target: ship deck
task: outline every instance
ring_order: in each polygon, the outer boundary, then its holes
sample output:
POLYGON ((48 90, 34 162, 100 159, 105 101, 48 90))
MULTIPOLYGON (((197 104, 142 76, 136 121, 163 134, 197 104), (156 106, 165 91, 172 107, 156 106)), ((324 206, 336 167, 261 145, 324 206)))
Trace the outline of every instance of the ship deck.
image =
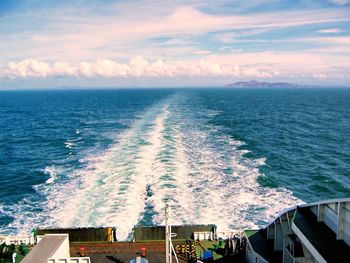
POLYGON ((321 222, 317 222, 317 217, 310 211, 308 207, 303 208, 298 208, 295 218, 293 222, 327 262, 330 263, 334 263, 349 262, 350 256, 350 250, 348 245, 342 240, 337 240, 336 235, 325 223, 321 222))
MULTIPOLYGON (((72 256, 79 256, 81 246, 85 248, 85 255, 91 258, 91 262, 97 263, 104 262, 124 263, 128 263, 134 258, 141 253, 141 250, 144 246, 146 249, 146 258, 151 262, 164 262, 165 254, 165 241, 154 241, 150 242, 126 242, 108 243, 110 244, 102 243, 70 243, 70 252, 72 256)), ((186 261, 180 258, 179 259, 179 263, 184 263, 188 261, 186 261)), ((175 261, 175 257, 173 260, 175 261)))
POLYGON ((255 231, 246 231, 246 236, 247 234, 250 243, 255 251, 269 262, 274 263, 281 262, 282 260, 282 253, 278 251, 274 251, 273 244, 273 240, 269 240, 265 237, 267 237, 266 229, 261 229, 263 230, 255 231))
MULTIPOLYGON (((141 253, 142 248, 146 248, 146 258, 150 262, 159 263, 163 263, 165 258, 165 241, 143 241, 141 242, 127 242, 105 243, 94 243, 80 242, 82 243, 74 242, 70 243, 70 253, 72 257, 80 256, 80 248, 84 246, 85 256, 90 257, 91 262, 98 263, 102 262, 127 263, 141 253)), ((244 254, 240 255, 232 255, 225 257, 214 253, 214 262, 220 263, 229 262, 244 262, 244 254)), ((204 248, 213 251, 212 245, 219 242, 212 242, 208 241, 203 243, 204 248)), ((178 259, 180 263, 185 263, 189 261, 182 255, 178 255, 178 259)), ((180 241, 174 241, 173 244, 184 244, 180 241)), ((174 256, 172 262, 176 262, 174 256)))

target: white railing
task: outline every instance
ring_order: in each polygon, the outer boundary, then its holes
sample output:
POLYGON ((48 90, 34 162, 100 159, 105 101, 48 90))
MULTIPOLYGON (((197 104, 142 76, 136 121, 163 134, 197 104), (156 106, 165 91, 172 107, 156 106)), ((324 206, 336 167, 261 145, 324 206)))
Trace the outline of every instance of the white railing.
POLYGON ((194 236, 194 240, 213 240, 214 238, 214 233, 210 231, 206 231, 208 232, 194 232, 193 234, 194 236))
POLYGON ((193 233, 194 237, 194 240, 208 240, 227 239, 231 239, 235 237, 241 238, 243 236, 243 232, 240 230, 236 230, 238 231, 226 231, 218 232, 214 233, 210 231, 195 232, 193 233))
POLYGON ((238 230, 236 231, 228 231, 216 232, 214 236, 215 239, 231 239, 235 237, 236 236, 240 238, 244 235, 242 230, 238 230))
POLYGON ((6 243, 4 244, 9 245, 13 244, 15 245, 19 245, 22 243, 28 245, 32 245, 36 242, 35 241, 33 237, 34 236, 0 236, 0 244, 6 243))
POLYGON ((91 263, 90 257, 74 257, 70 258, 50 258, 48 259, 48 263, 91 263))

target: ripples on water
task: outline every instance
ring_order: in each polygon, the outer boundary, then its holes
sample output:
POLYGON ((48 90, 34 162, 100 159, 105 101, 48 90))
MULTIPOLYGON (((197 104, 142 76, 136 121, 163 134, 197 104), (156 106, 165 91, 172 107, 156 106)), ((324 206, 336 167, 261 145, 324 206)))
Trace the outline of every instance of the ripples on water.
POLYGON ((171 201, 175 223, 215 223, 222 229, 262 226, 282 209, 304 201, 350 196, 349 156, 350 150, 350 109, 350 89, 267 89, 257 90, 237 89, 155 90, 61 91, 1 92, 0 101, 0 220, 2 233, 27 231, 36 226, 93 226, 110 225, 117 226, 121 236, 126 238, 134 224, 149 225, 163 223, 163 200, 168 197, 171 201))

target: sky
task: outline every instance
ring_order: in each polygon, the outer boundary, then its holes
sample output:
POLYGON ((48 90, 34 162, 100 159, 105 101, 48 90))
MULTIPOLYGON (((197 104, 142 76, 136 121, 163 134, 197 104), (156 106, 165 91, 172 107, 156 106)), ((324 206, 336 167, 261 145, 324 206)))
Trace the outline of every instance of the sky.
POLYGON ((283 81, 311 85, 323 85, 350 86, 350 0, 187 0, 147 0, 143 1, 131 0, 126 1, 66 0, 55 1, 27 0, 0 0, 0 89, 54 87, 99 87, 162 86, 167 87, 178 86, 219 86, 238 81, 254 80, 270 82, 283 81))

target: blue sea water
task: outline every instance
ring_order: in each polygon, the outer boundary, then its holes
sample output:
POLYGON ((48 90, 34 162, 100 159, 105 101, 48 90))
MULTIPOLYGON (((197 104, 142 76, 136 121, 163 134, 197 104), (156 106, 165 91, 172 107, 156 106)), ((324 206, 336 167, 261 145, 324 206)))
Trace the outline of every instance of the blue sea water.
POLYGON ((169 198, 175 223, 215 223, 222 229, 262 226, 283 209, 304 202, 350 196, 350 89, 341 88, 251 89, 127 89, 105 90, 0 91, 0 233, 15 233, 28 232, 35 227, 97 226, 108 225, 117 226, 120 236, 126 238, 134 225, 162 224, 164 200, 169 198))

